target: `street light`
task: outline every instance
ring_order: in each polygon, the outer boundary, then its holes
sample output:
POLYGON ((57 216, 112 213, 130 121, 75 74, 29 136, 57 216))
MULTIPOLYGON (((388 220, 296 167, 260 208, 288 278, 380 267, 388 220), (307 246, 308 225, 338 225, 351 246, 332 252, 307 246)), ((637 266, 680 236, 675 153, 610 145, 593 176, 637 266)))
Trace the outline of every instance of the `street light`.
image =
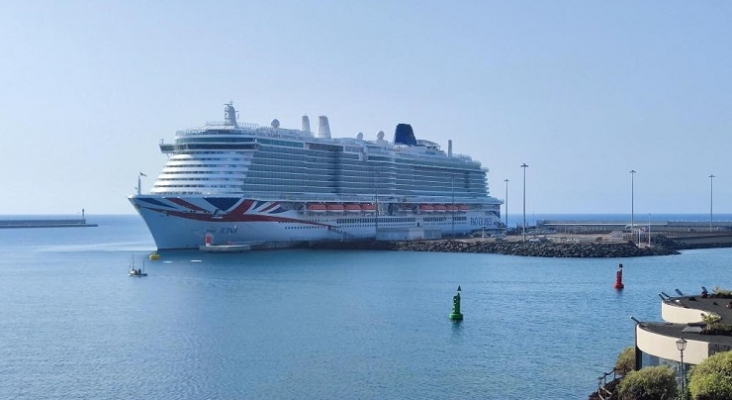
POLYGON ((634 176, 636 172, 635 170, 631 170, 630 172, 631 176, 631 241, 634 241, 633 235, 634 229, 634 176))
POLYGON ((710 182, 710 231, 714 230, 713 229, 713 178, 715 178, 715 175, 711 174, 710 176, 709 174, 710 182))
POLYGON ((504 179, 505 184, 506 188, 505 201, 505 205, 504 209, 505 213, 505 226, 506 232, 503 232, 507 234, 508 224, 508 187, 509 179, 504 179))
POLYGON ((686 399, 685 384, 685 375, 684 370, 683 353, 686 348, 687 342, 683 337, 676 341, 677 348, 680 352, 680 361, 681 383, 681 392, 682 390, 681 397, 682 399, 686 399))
POLYGON ((526 224, 526 195, 525 197, 526 191, 526 168, 529 166, 525 163, 524 163, 520 166, 523 170, 523 215, 522 236, 522 240, 525 241, 526 229, 525 230, 526 224))

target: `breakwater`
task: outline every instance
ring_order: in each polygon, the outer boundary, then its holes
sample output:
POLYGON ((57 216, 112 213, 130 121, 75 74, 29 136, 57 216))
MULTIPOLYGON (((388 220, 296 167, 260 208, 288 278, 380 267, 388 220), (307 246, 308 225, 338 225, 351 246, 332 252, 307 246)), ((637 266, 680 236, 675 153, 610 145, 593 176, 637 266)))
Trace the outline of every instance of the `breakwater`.
POLYGON ((0 229, 19 228, 45 228, 68 227, 95 227, 99 225, 95 224, 88 224, 85 218, 77 219, 16 219, 10 220, 8 219, 0 220, 0 229))
POLYGON ((309 248, 330 249, 376 250, 431 252, 484 253, 534 257, 567 258, 609 258, 632 257, 667 255, 679 254, 672 241, 667 241, 663 244, 657 244, 651 247, 638 247, 633 242, 613 243, 558 243, 549 241, 537 242, 520 241, 516 242, 495 242, 475 240, 448 239, 423 241, 377 241, 373 240, 359 241, 341 241, 310 243, 309 248))

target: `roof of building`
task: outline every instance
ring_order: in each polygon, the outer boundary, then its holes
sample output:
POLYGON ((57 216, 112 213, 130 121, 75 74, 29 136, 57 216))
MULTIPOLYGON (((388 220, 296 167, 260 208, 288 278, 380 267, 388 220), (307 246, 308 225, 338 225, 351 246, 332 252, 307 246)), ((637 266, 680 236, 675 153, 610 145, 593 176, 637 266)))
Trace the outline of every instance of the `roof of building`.
MULTIPOLYGON (((692 323, 684 324, 665 322, 648 322, 644 321, 639 325, 645 330, 666 336, 675 337, 683 337, 687 339, 691 339, 719 345, 723 348, 729 349, 732 348, 732 336, 703 334, 701 333, 704 323, 692 323)), ((672 305, 689 309, 694 309, 699 310, 700 314, 710 312, 720 316, 722 323, 732 325, 732 299, 716 297, 712 294, 707 297, 701 297, 704 295, 680 296, 665 300, 666 304, 672 305)))

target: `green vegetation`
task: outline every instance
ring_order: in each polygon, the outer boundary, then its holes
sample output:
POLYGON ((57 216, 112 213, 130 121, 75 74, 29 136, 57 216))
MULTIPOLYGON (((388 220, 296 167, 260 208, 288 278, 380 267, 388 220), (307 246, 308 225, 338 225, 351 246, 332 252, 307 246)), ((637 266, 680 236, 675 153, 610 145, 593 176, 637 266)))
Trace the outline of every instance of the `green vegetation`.
POLYGON ((675 397, 678 393, 675 371, 667 366, 655 366, 641 369, 637 371, 631 371, 621 380, 618 390, 618 398, 621 400, 667 400, 675 397))
POLYGON ((634 370, 636 365, 635 354, 635 347, 627 347, 620 353, 616 362, 615 367, 615 372, 620 375, 625 375, 634 370))
POLYGON ((702 334, 713 335, 732 335, 732 325, 727 324, 723 324, 720 317, 716 315, 702 313, 702 321, 706 324, 702 331, 702 334))
POLYGON ((689 383, 688 387, 693 399, 698 400, 725 400, 732 399, 732 350, 726 352, 718 353, 711 356, 693 368, 689 376, 689 383))
POLYGON ((717 286, 718 287, 714 287, 713 292, 711 297, 732 299, 732 291, 729 290, 725 290, 717 286))
POLYGON ((709 314, 703 313, 701 314, 702 320, 705 324, 709 325, 717 323, 721 321, 721 317, 717 315, 713 314, 709 314))

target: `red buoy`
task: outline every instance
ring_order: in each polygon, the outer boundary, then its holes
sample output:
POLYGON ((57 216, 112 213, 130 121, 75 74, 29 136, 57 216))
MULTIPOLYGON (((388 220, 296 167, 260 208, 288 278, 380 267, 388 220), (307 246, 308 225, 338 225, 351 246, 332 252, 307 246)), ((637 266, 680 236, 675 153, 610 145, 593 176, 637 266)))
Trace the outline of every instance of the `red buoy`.
POLYGON ((617 290, 621 290, 625 287, 622 281, 622 273, 623 265, 619 263, 619 268, 617 272, 616 273, 616 281, 614 287, 617 290))

